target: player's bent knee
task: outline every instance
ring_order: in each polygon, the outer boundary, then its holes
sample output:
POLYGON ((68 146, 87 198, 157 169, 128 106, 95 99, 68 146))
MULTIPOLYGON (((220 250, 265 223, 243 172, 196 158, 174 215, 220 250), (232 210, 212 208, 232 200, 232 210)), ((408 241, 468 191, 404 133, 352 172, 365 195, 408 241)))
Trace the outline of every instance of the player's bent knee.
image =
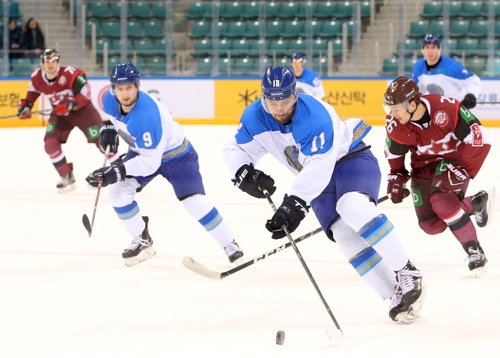
POLYGON ((337 220, 331 225, 330 229, 337 244, 342 254, 348 259, 350 259, 358 254, 369 246, 362 237, 350 227, 341 219, 337 220))
POLYGON ((427 234, 431 235, 435 235, 441 233, 446 230, 447 226, 445 222, 438 218, 434 219, 425 221, 420 221, 419 223, 419 227, 427 234))
POLYGON ((341 196, 337 203, 337 211, 344 221, 352 228, 357 231, 358 231, 366 224, 374 218, 379 215, 379 211, 368 195, 357 192, 348 192, 341 196))
POLYGON ((125 206, 133 202, 135 197, 136 189, 140 187, 140 185, 135 178, 126 178, 125 180, 114 184, 109 186, 108 195, 110 201, 113 207, 120 207, 125 206))
POLYGON ((55 138, 46 138, 44 142, 44 146, 46 153, 50 155, 51 157, 57 155, 61 150, 61 143, 55 138))

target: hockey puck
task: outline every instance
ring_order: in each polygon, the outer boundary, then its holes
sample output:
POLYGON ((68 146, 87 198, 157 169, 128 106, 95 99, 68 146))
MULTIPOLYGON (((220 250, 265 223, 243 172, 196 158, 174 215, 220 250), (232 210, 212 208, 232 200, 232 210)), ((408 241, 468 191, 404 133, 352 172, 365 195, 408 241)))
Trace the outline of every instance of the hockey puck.
POLYGON ((285 338, 285 332, 281 330, 279 330, 276 335, 276 344, 279 345, 283 345, 285 338))

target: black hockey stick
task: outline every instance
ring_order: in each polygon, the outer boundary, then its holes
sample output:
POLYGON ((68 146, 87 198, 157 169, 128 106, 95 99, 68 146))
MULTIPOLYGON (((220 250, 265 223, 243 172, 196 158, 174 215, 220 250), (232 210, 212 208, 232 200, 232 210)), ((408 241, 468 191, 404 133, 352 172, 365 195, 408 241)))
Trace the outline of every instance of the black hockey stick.
MULTIPOLYGON (((97 189, 97 193, 92 217, 92 221, 90 223, 88 216, 85 214, 83 215, 82 220, 84 226, 88 233, 89 237, 90 238, 92 234, 92 229, 93 229, 96 211, 99 198, 100 192, 102 185, 103 178, 100 178, 99 181, 97 189)), ((104 161, 102 166, 104 167, 105 166, 108 159, 110 150, 110 146, 108 145, 106 149, 104 161)))
MULTIPOLYGON (((51 114, 53 110, 51 109, 44 109, 46 110, 35 111, 27 113, 26 115, 39 114, 51 114)), ((10 118, 19 117, 19 114, 11 114, 13 115, 8 115, 0 117, 0 119, 6 119, 10 118)))
MULTIPOLYGON (((255 264, 260 261, 264 260, 268 257, 286 249, 292 246, 291 242, 282 245, 255 258, 229 270, 221 272, 214 271, 201 264, 189 256, 185 256, 182 261, 182 264, 187 268, 200 275, 213 280, 221 280, 237 272, 255 264)), ((320 227, 292 241, 296 244, 322 231, 322 227, 320 227)), ((386 195, 378 199, 378 203, 386 201, 390 197, 386 195)))

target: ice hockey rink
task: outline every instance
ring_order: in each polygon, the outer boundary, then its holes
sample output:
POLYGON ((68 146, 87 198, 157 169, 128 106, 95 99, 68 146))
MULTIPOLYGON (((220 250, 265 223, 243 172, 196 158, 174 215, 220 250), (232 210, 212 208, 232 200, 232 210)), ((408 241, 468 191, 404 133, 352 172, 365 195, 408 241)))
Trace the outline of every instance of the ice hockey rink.
MULTIPOLYGON (((93 235, 90 239, 82 224, 82 214, 92 216, 96 192, 88 188, 84 179, 89 172, 101 166, 104 156, 86 142, 81 132, 74 131, 64 148, 68 161, 74 162, 77 190, 61 195, 55 189, 58 177, 44 151, 44 128, 0 129, 0 140, 4 145, 0 179, 1 232, 0 261, 0 357, 7 357, 222 357, 443 357, 495 357, 500 335, 500 238, 500 207, 497 196, 492 225, 477 231, 488 260, 488 273, 479 279, 469 272, 462 247, 449 231, 436 236, 426 236, 418 227, 410 199, 397 206, 388 201, 378 205, 400 232, 411 259, 423 273, 429 289, 419 320, 411 325, 396 324, 389 319, 387 312, 389 302, 381 300, 357 275, 333 243, 322 233, 312 236, 297 245, 345 335, 343 340, 329 340, 325 330, 335 328, 325 308, 291 247, 219 281, 212 281, 188 270, 180 263, 187 254, 212 270, 225 271, 231 268, 223 249, 184 210, 167 181, 159 177, 136 197, 143 214, 150 217, 150 231, 157 253, 155 257, 134 267, 125 267, 120 254, 132 241, 117 218, 108 200, 106 187, 102 191, 97 210, 93 235), (284 346, 275 345, 275 337, 278 330, 286 331, 284 346)), ((267 200, 254 199, 233 187, 230 181, 232 177, 222 158, 222 146, 234 134, 235 126, 184 126, 187 136, 198 152, 207 194, 231 227, 247 261, 286 243, 287 238, 275 242, 264 228, 265 221, 273 215, 267 200)), ((499 184, 500 128, 486 128, 494 146, 477 178, 471 181, 468 195, 499 184)), ((278 206, 294 178, 268 156, 257 166, 276 179, 277 191, 272 197, 278 206)), ((380 195, 385 195, 385 178, 388 168, 383 155, 384 129, 375 126, 366 141, 379 159, 384 177, 380 195)), ((320 226, 311 212, 292 236, 296 238, 320 226)))

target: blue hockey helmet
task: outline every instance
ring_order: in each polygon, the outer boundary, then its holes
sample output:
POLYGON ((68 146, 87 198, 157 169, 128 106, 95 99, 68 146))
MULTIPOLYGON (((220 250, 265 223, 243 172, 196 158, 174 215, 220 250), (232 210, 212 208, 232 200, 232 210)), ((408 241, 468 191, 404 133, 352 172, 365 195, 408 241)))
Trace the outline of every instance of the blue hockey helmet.
POLYGON ((297 97, 296 84, 296 78, 292 71, 286 66, 282 67, 270 67, 267 69, 263 78, 261 87, 262 91, 262 98, 269 100, 282 100, 292 96, 297 97))
POLYGON ((422 41, 422 47, 426 46, 424 45, 432 44, 437 45, 440 49, 441 45, 441 40, 438 35, 432 34, 427 34, 422 41))
POLYGON ((290 62, 299 61, 305 62, 305 57, 302 53, 296 52, 298 53, 293 53, 290 58, 290 62))
POLYGON ((132 83, 136 84, 136 87, 139 88, 140 73, 132 63, 126 63, 122 64, 117 64, 113 69, 109 77, 112 88, 117 85, 124 84, 128 84, 132 83))

